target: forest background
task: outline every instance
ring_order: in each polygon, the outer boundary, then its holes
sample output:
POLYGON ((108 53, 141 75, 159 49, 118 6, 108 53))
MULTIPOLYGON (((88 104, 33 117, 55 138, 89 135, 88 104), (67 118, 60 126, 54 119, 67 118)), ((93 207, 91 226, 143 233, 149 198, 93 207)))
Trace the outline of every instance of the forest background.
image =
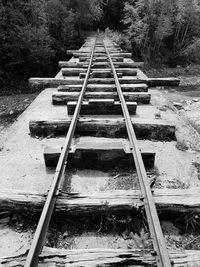
POLYGON ((171 67, 182 66, 186 66, 190 64, 200 64, 200 0, 89 0, 0 0, 0 94, 11 92, 28 92, 27 81, 29 77, 40 76, 53 76, 58 70, 58 60, 68 60, 66 53, 66 49, 78 49, 81 45, 89 32, 97 29, 106 30, 107 34, 112 36, 125 50, 132 52, 134 59, 145 62, 148 66, 153 65, 159 66, 166 65, 171 67))

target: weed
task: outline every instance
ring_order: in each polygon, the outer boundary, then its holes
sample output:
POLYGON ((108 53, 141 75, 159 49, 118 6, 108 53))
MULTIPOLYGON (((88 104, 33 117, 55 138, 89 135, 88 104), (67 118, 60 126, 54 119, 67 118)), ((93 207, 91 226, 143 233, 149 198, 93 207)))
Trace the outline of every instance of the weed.
POLYGON ((139 236, 136 232, 134 235, 131 231, 130 235, 132 239, 133 239, 135 244, 138 249, 144 250, 151 249, 152 247, 152 239, 151 239, 149 234, 147 231, 146 233, 143 227, 142 230, 141 229, 139 236))

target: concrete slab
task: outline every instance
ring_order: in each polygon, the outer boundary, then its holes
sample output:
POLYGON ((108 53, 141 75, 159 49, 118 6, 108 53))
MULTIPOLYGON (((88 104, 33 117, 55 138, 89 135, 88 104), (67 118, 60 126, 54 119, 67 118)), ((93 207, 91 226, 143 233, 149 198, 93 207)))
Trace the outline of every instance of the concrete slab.
POLYGON ((43 148, 45 144, 45 139, 41 140, 33 138, 29 135, 29 121, 32 114, 37 114, 41 116, 41 111, 40 106, 46 102, 46 92, 42 92, 23 114, 18 118, 17 122, 12 125, 3 135, 0 140, 1 144, 0 145, 1 149, 0 154, 0 184, 1 188, 20 189, 35 190, 39 192, 45 192, 49 187, 53 176, 53 172, 46 170, 43 157, 43 148))
POLYGON ((50 186, 53 176, 54 171, 50 169, 47 170, 44 163, 43 152, 45 146, 47 142, 47 139, 40 139, 34 138, 29 135, 29 122, 31 119, 50 118, 68 118, 66 107, 60 106, 52 106, 51 101, 52 89, 47 89, 41 93, 23 114, 18 119, 4 134, 1 138, 0 165, 0 186, 3 188, 31 190, 35 190, 39 192, 45 192, 50 186))
MULTIPOLYGON (((47 141, 52 143, 53 139, 40 139, 34 138, 29 135, 29 120, 43 119, 64 118, 62 119, 68 118, 67 109, 63 106, 53 106, 51 103, 52 92, 56 89, 47 89, 42 92, 22 115, 18 119, 4 134, 1 138, 0 165, 0 186, 3 188, 30 190, 34 190, 40 192, 45 192, 49 187, 53 178, 54 170, 46 169, 43 156, 44 147, 47 145, 47 141)), ((157 112, 156 108, 150 105, 146 106, 140 107, 136 117, 143 118, 155 118, 155 112, 157 112)))
MULTIPOLYGON (((51 88, 44 90, 40 95, 35 101, 35 106, 32 107, 32 112, 31 112, 29 120, 45 120, 60 119, 60 120, 69 118, 68 117, 67 108, 66 106, 56 106, 52 105, 52 95, 54 91, 55 93, 55 88, 51 88)), ((166 112, 162 112, 156 107, 152 105, 138 105, 136 115, 132 116, 132 118, 141 119, 145 119, 153 120, 158 119, 157 117, 159 112, 162 113, 162 117, 160 114, 161 119, 164 120, 172 122, 176 121, 176 119, 175 114, 166 112)), ((105 115, 100 117, 111 118, 122 118, 122 116, 110 115, 109 116, 105 115)), ((91 118, 98 118, 98 115, 90 115, 91 118)))

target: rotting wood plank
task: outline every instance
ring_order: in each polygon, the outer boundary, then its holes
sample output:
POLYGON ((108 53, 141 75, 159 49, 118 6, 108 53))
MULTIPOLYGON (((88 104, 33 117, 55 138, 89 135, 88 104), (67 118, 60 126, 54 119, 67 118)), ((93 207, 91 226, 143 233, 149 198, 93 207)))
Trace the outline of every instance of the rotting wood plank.
MULTIPOLYGON (((111 55, 112 58, 120 57, 123 58, 131 58, 132 54, 131 53, 117 52, 118 53, 114 52, 111 55)), ((73 53, 74 58, 87 57, 91 56, 90 55, 90 53, 81 52, 81 51, 77 53, 73 53)), ((95 58, 106 56, 106 52, 95 52, 94 57, 97 57, 95 58)))
POLYGON ((84 80, 85 79, 79 80, 81 79, 73 79, 55 78, 30 78, 29 80, 29 84, 30 88, 32 88, 38 90, 42 90, 46 88, 50 88, 62 85, 68 85, 73 84, 73 85, 77 84, 78 85, 82 85, 84 80))
MULTIPOLYGON (((71 54, 69 55, 76 54, 74 55, 78 54, 81 54, 89 56, 91 53, 90 47, 88 48, 86 48, 78 50, 73 50, 69 51, 68 49, 67 54, 71 54)), ((105 50, 101 47, 96 47, 94 54, 94 55, 99 53, 101 56, 102 52, 105 56, 105 50)), ((115 53, 120 51, 116 50, 115 53)))
MULTIPOLYGON (((71 250, 52 248, 48 247, 44 247, 39 259, 38 267, 56 266, 85 267, 91 266, 95 267, 104 266, 110 267, 117 266, 125 266, 129 267, 134 266, 141 267, 148 266, 150 267, 155 266, 156 262, 151 250, 129 249, 104 249, 100 248, 92 249, 83 249, 71 250)), ((200 251, 196 250, 169 250, 169 255, 170 259, 173 263, 173 267, 198 267, 200 264, 200 251)), ((1 266, 6 267, 22 267, 24 266, 27 254, 27 250, 22 251, 24 252, 19 252, 12 256, 6 256, 0 257, 1 266)))
MULTIPOLYGON (((99 72, 93 71, 91 74, 91 78, 105 78, 103 79, 108 78, 112 78, 113 76, 111 72, 107 71, 97 71, 99 72)), ((84 73, 80 73, 79 76, 80 79, 84 78, 86 74, 84 73)), ((118 72, 118 77, 121 78, 122 78, 123 75, 121 75, 123 74, 118 72)))
MULTIPOLYGON (((94 78, 110 78, 112 77, 111 70, 99 70, 101 71, 96 70, 92 70, 91 72, 91 76, 89 77, 94 78)), ((85 76, 85 73, 84 74, 85 76)), ((81 76, 80 77, 81 79, 81 76)))
MULTIPOLYGON (((180 80, 176 78, 157 78, 139 79, 136 77, 128 77, 127 79, 126 75, 124 78, 119 79, 120 84, 138 84, 144 83, 148 85, 149 87, 164 86, 179 86, 180 80)), ((114 84, 114 79, 112 78, 104 79, 93 78, 89 79, 89 84, 100 84, 98 83, 107 84, 114 84)))
POLYGON ((87 70, 88 64, 86 64, 82 62, 78 62, 64 61, 59 61, 59 67, 62 68, 86 68, 87 70))
MULTIPOLYGON (((88 85, 87 86, 87 91, 85 92, 116 92, 116 86, 113 84, 104 85, 106 84, 90 84, 88 85)), ((145 84, 125 84, 121 86, 123 92, 148 92, 148 86, 145 84)), ((62 85, 58 87, 57 90, 61 92, 79 92, 81 89, 81 85, 62 85)))
MULTIPOLYGON (((85 79, 77 79, 73 78, 69 79, 59 78, 30 78, 29 80, 29 84, 30 88, 36 89, 39 90, 47 88, 50 88, 61 85, 82 85, 84 80, 85 79)), ((114 79, 112 78, 105 79, 103 78, 90 78, 88 82, 88 84, 114 84, 114 79)), ((146 80, 142 80, 126 78, 122 78, 124 79, 120 79, 121 83, 124 84, 132 84, 136 83, 137 84, 146 83, 146 80)))
MULTIPOLYGON (((77 62, 63 61, 59 61, 59 67, 62 68, 87 68, 87 65, 85 63, 81 62, 77 62)), ((123 68, 139 68, 144 66, 144 62, 114 62, 114 64, 116 67, 123 68)), ((93 63, 92 67, 95 68, 105 68, 109 67, 109 63, 107 62, 101 62, 97 63, 93 63)))
MULTIPOLYGON (((109 78, 105 79, 101 78, 90 78, 88 82, 88 84, 115 84, 114 78, 109 78)), ((146 83, 146 81, 144 80, 139 80, 135 77, 123 77, 125 78, 120 78, 119 80, 121 84, 132 84, 136 83, 137 84, 146 83)))
MULTIPOLYGON (((68 104, 66 103, 69 101, 77 101, 78 98, 80 93, 78 92, 55 92, 52 94, 52 98, 53 104, 58 105, 68 104)), ((151 94, 143 92, 139 93, 131 92, 124 92, 124 96, 126 101, 130 101, 136 102, 142 104, 150 104, 151 94)), ((119 100, 117 93, 109 92, 103 92, 99 91, 101 92, 86 92, 84 98, 85 99, 97 99, 108 98, 116 100, 119 100)))
MULTIPOLYGON (((65 76, 77 76, 81 73, 86 73, 87 69, 81 68, 62 68, 62 75, 65 76)), ((136 76, 137 74, 137 69, 133 68, 116 68, 116 71, 122 73, 122 75, 127 76, 136 76)), ((111 74, 111 69, 107 68, 106 70, 104 69, 97 69, 96 67, 96 69, 91 72, 94 73, 98 74, 107 73, 111 74)), ((97 77, 99 78, 102 76, 97 77)))
MULTIPOLYGON (((100 62, 108 62, 108 61, 107 57, 94 57, 94 59, 93 63, 100 62)), ((79 57, 79 62, 88 62, 89 58, 90 57, 79 57)), ((124 60, 124 58, 122 57, 115 57, 113 60, 116 62, 123 62, 124 60)))
MULTIPOLYGON (((72 55, 76 58, 79 57, 80 57, 80 55, 88 56, 89 58, 91 51, 89 50, 67 50, 67 54, 72 55)), ((111 56, 113 57, 118 56, 126 58, 130 58, 132 57, 132 53, 118 51, 114 49, 113 48, 110 52, 111 56)), ((103 46, 101 50, 96 50, 94 54, 95 55, 102 55, 102 54, 106 56, 106 52, 104 48, 103 50, 103 46)))
MULTIPOLYGON (((117 214, 126 213, 130 211, 137 211, 144 206, 141 197, 141 191, 136 189, 130 190, 110 190, 102 192, 96 192, 88 194, 74 193, 61 193, 58 197, 55 208, 55 212, 65 212, 70 215, 85 215, 99 214, 115 213, 117 214)), ((194 189, 153 189, 153 197, 158 211, 167 214, 188 214, 193 213, 200 214, 200 189, 196 188, 194 189)), ((37 192, 8 189, 4 189, 0 188, 0 211, 9 211, 12 213, 17 213, 21 212, 29 214, 29 213, 33 214, 41 212, 43 206, 46 198, 46 194, 41 194, 37 192)))
MULTIPOLYGON (((62 85, 78 85, 83 84, 83 79, 74 79, 54 78, 30 78, 29 80, 29 84, 30 88, 39 90, 47 88, 49 88, 62 85)), ((127 77, 119 79, 120 83, 121 84, 147 84, 147 85, 152 87, 161 86, 178 86, 180 82, 180 80, 175 78, 162 78, 157 79, 151 78, 146 79, 128 78, 127 77)), ((108 79, 100 78, 93 78, 89 79, 88 84, 113 84, 115 83, 113 78, 106 78, 108 79)))
MULTIPOLYGON (((83 115, 120 115, 122 114, 121 105, 119 101, 115 101, 112 99, 91 99, 87 101, 83 101, 82 104, 80 114, 83 115)), ((76 101, 71 101, 67 103, 67 107, 68 115, 73 115, 76 107, 77 103, 76 101)), ((131 115, 135 115, 136 113, 137 103, 135 102, 127 102, 127 106, 131 115)))
POLYGON ((80 73, 85 73, 87 72, 87 68, 83 69, 85 68, 62 68, 62 69, 61 71, 63 76, 79 76, 80 73))
MULTIPOLYGON (((115 119, 107 118, 109 119, 98 118, 100 119, 95 118, 81 117, 77 125, 76 134, 86 136, 84 135, 103 137, 127 137, 126 127, 123 119, 115 119)), ((143 120, 135 118, 132 121, 135 132, 138 139, 145 139, 165 141, 170 141, 176 139, 175 134, 176 129, 175 125, 169 123, 161 120, 143 120)), ((31 133, 35 135, 58 135, 56 134, 64 135, 68 130, 70 123, 70 119, 52 119, 47 121, 43 120, 31 120, 29 123, 29 128, 31 133)))

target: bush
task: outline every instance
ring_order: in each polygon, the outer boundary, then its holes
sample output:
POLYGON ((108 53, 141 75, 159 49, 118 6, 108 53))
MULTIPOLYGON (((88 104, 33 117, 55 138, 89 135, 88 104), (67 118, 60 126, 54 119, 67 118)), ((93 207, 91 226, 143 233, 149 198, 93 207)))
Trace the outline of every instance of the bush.
POLYGON ((197 39, 194 39, 192 43, 183 51, 183 55, 186 57, 189 62, 198 63, 200 63, 200 38, 195 38, 197 39))
POLYGON ((123 49, 128 51, 132 52, 132 49, 130 39, 129 41, 128 36, 123 33, 121 33, 117 31, 110 30, 109 28, 106 28, 105 33, 105 35, 112 39, 115 42, 123 49))

